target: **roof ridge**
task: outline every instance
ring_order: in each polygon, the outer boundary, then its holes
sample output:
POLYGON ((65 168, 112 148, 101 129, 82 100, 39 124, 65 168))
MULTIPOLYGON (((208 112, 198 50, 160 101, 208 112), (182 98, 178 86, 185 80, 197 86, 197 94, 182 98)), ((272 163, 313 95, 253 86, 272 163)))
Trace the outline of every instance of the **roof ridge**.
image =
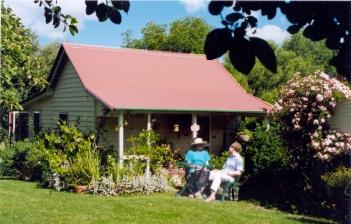
POLYGON ((159 50, 138 49, 132 48, 125 48, 108 46, 96 45, 83 44, 75 43, 62 43, 63 46, 67 46, 71 47, 78 48, 93 50, 106 51, 112 51, 120 53, 129 53, 146 54, 151 55, 166 56, 175 57, 190 58, 197 59, 206 60, 205 54, 184 53, 182 52, 163 51, 159 50))

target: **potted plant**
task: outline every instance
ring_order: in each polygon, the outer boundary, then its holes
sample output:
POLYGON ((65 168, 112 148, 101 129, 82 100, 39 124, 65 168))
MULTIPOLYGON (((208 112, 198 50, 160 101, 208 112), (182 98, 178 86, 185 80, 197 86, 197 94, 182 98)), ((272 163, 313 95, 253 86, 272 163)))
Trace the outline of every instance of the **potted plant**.
POLYGON ((244 129, 238 133, 239 137, 241 141, 246 142, 250 141, 251 137, 252 139, 252 135, 251 131, 248 130, 248 129, 244 129))

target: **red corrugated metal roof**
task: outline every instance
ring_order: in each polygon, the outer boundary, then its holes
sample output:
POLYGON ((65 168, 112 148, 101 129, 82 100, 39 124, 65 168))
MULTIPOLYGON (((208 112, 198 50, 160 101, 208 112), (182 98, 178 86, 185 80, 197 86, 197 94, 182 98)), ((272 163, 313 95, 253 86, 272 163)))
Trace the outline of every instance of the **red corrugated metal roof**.
POLYGON ((263 112, 271 107, 269 104, 247 93, 243 89, 231 76, 217 60, 207 61, 204 55, 197 55, 178 53, 102 47, 64 43, 63 47, 80 78, 86 90, 112 109, 161 110, 208 111, 230 111, 263 112))

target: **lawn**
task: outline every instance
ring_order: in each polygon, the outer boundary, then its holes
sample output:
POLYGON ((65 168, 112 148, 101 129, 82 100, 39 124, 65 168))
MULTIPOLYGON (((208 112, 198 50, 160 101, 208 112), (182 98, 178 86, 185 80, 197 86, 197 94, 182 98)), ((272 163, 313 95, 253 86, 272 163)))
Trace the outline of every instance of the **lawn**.
POLYGON ((79 223, 83 224, 94 223, 179 223, 271 223, 330 223, 325 220, 288 214, 276 210, 268 209, 243 201, 237 202, 222 202, 207 203, 193 199, 184 198, 176 198, 173 193, 156 194, 151 196, 136 196, 108 197, 93 195, 80 195, 64 192, 57 192, 50 190, 38 188, 35 183, 11 180, 0 180, 0 223, 3 224, 9 223, 13 224, 20 223, 79 223))

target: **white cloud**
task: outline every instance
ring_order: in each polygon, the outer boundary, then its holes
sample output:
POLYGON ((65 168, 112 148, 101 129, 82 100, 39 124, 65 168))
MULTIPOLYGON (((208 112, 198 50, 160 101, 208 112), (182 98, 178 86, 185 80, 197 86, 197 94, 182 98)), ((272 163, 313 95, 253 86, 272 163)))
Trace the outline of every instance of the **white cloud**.
POLYGON ((286 31, 275 25, 266 25, 261 28, 257 28, 256 31, 256 33, 251 36, 254 36, 259 37, 266 40, 271 40, 277 43, 278 44, 282 44, 284 40, 290 36, 290 34, 286 31))
MULTIPOLYGON (((32 30, 40 36, 48 39, 55 40, 62 40, 69 35, 71 35, 68 30, 65 32, 63 32, 63 27, 61 24, 58 28, 54 28, 51 23, 50 25, 45 23, 44 11, 43 7, 39 7, 38 4, 34 4, 34 0, 6 0, 5 4, 10 7, 17 16, 21 18, 24 25, 32 30)), ((86 20, 96 20, 96 15, 87 16, 85 13, 85 4, 83 0, 78 1, 66 0, 60 0, 59 3, 64 14, 68 14, 78 19, 79 22, 78 27, 79 30, 83 30, 85 28, 85 24, 84 24, 86 20)))
POLYGON ((180 3, 184 5, 188 13, 194 13, 196 12, 207 8, 209 0, 180 0, 180 3))

